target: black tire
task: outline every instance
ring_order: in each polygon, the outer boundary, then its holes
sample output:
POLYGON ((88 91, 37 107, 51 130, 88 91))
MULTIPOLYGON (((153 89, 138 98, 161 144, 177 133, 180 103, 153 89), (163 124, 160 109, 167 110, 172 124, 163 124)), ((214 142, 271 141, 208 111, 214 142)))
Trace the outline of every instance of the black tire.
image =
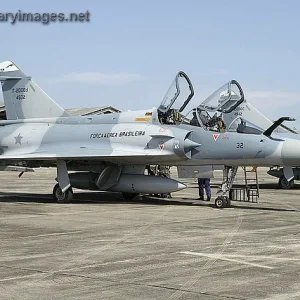
POLYGON ((220 196, 216 198, 215 203, 216 208, 220 208, 219 209, 226 207, 228 202, 227 198, 223 196, 220 196))
POLYGON ((123 192, 122 195, 125 200, 132 200, 139 194, 135 193, 127 193, 123 192))
POLYGON ((164 193, 159 195, 161 195, 161 198, 171 198, 171 194, 169 193, 164 193))
POLYGON ((286 189, 290 189, 294 187, 294 179, 293 179, 289 181, 283 176, 282 175, 279 179, 278 186, 279 184, 279 188, 286 189))
POLYGON ((58 203, 69 203, 73 198, 73 193, 72 188, 70 188, 66 191, 63 193, 58 183, 54 186, 53 191, 53 196, 54 200, 58 203))

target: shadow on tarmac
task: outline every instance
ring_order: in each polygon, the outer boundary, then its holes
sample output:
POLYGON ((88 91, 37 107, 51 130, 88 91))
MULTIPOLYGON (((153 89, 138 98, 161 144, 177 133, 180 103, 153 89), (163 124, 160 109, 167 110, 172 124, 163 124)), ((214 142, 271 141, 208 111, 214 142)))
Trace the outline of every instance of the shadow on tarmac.
MULTIPOLYGON (((181 201, 176 199, 159 198, 147 196, 138 196, 131 200, 127 200, 123 198, 121 193, 111 192, 74 192, 74 199, 69 203, 74 204, 90 204, 88 203, 97 204, 137 204, 172 205, 186 205, 190 206, 195 204, 191 202, 181 201)), ((19 202, 28 203, 50 203, 57 204, 53 198, 52 194, 36 194, 26 193, 6 192, 2 192, 0 195, 0 203, 9 202, 15 203, 19 202)))
MULTIPOLYGON (((124 200, 121 193, 105 192, 74 192, 74 199, 69 203, 74 204, 121 204, 125 205, 136 204, 159 205, 189 206, 202 207, 208 207, 216 209, 214 203, 214 198, 210 202, 188 198, 173 198, 169 199, 165 198, 158 198, 147 196, 138 196, 132 200, 124 200)), ((2 192, 0 195, 0 203, 38 203, 60 205, 55 202, 52 197, 52 194, 44 194, 16 193, 12 192, 8 193, 2 192)), ((247 202, 240 202, 232 201, 230 208, 260 211, 294 212, 300 212, 300 209, 286 208, 279 208, 255 206, 257 204, 249 204, 247 207, 247 202), (235 205, 235 203, 239 203, 239 205, 235 205)), ((224 208, 225 211, 227 208, 224 208)))
MULTIPOLYGON (((276 190, 286 191, 291 190, 300 190, 300 186, 299 184, 295 184, 293 188, 291 189, 283 189, 279 188, 277 183, 260 183, 259 186, 259 188, 265 190, 263 189, 267 190, 271 189, 276 190)), ((242 187, 245 185, 233 185, 233 187, 242 187)))
POLYGON ((263 207, 247 206, 241 205, 237 206, 233 205, 231 205, 231 208, 238 209, 252 210, 263 211, 270 211, 287 212, 299 212, 300 214, 300 209, 286 208, 281 208, 263 207))

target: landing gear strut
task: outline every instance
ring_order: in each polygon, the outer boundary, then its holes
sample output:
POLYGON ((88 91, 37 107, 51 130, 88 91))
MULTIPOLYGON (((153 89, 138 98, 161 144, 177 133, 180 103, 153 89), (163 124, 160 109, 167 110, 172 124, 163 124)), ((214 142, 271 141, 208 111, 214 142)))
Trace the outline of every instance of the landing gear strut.
POLYGON ((57 184, 54 186, 53 193, 53 197, 57 202, 58 203, 69 203, 73 198, 73 193, 72 188, 67 189, 64 193, 57 182, 57 184))
POLYGON ((215 201, 215 205, 217 208, 221 208, 230 207, 231 202, 230 199, 230 191, 238 169, 238 167, 225 166, 225 168, 223 172, 223 180, 222 184, 219 188, 217 195, 218 195, 215 201))
POLYGON ((66 203, 70 202, 73 198, 73 192, 71 186, 67 169, 66 162, 63 160, 57 160, 57 179, 58 183, 54 186, 53 192, 53 196, 55 200, 59 203, 66 203))

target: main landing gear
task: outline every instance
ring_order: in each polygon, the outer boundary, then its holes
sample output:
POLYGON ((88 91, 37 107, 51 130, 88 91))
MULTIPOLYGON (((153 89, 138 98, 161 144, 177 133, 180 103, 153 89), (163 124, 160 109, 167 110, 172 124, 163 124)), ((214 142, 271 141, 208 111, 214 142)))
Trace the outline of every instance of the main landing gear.
POLYGON ((58 203, 69 203, 73 198, 73 191, 71 187, 69 188, 64 192, 62 192, 62 190, 59 185, 59 183, 58 183, 54 186, 53 193, 53 197, 57 202, 58 203))
POLYGON ((73 198, 73 192, 71 186, 67 169, 66 162, 63 160, 58 160, 57 163, 57 179, 58 183, 54 186, 53 193, 53 198, 59 203, 66 203, 70 202, 73 198))
POLYGON ((286 176, 281 176, 279 179, 278 186, 279 184, 279 188, 286 189, 290 189, 294 187, 294 179, 293 179, 289 181, 284 177, 286 176))

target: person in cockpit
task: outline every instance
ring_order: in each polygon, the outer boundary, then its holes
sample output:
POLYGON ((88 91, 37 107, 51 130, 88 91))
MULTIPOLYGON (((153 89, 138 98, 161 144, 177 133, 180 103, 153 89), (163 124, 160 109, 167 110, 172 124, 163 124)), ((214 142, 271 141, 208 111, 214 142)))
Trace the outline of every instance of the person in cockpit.
POLYGON ((196 112, 194 109, 193 113, 193 117, 190 121, 190 125, 195 126, 201 127, 199 126, 201 126, 197 118, 196 112))
POLYGON ((199 109, 198 110, 199 117, 203 125, 203 126, 207 127, 209 123, 211 118, 207 112, 203 110, 199 109))
POLYGON ((217 121, 218 131, 222 133, 224 133, 226 130, 226 125, 224 121, 221 117, 218 117, 217 121))

